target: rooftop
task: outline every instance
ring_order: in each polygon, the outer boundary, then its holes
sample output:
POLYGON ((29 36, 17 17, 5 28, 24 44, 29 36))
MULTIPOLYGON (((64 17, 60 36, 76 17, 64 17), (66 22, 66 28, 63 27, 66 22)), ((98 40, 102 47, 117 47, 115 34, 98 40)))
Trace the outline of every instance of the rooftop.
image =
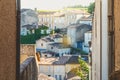
POLYGON ((92 21, 93 16, 91 15, 87 17, 85 17, 85 16, 79 19, 81 20, 92 21))
POLYGON ((44 57, 40 58, 40 60, 39 64, 53 64, 53 62, 54 62, 58 59, 56 58, 49 58, 44 57))
POLYGON ((53 38, 61 38, 64 37, 60 34, 55 34, 54 33, 53 38))
POLYGON ((46 64, 44 65, 48 64, 59 65, 72 64, 79 64, 78 59, 80 57, 76 56, 69 55, 65 56, 62 56, 58 58, 52 58, 54 57, 50 58, 46 58, 44 57, 40 58, 40 60, 39 64, 46 64))
POLYGON ((37 13, 40 15, 52 15, 56 12, 54 11, 48 11, 50 12, 45 11, 41 11, 37 13))
POLYGON ((53 63, 55 65, 59 65, 72 64, 79 64, 78 59, 80 57, 76 56, 72 56, 71 55, 67 56, 62 56, 58 59, 59 60, 53 63))
POLYGON ((48 44, 54 47, 56 47, 60 49, 64 48, 68 48, 70 47, 66 46, 62 43, 50 43, 52 44, 48 44))
POLYGON ((22 28, 33 29, 37 28, 36 27, 36 25, 34 23, 33 25, 27 24, 28 25, 23 25, 22 28))
POLYGON ((54 16, 57 17, 64 17, 65 15, 65 13, 61 12, 58 12, 54 13, 54 16))
POLYGON ((70 56, 63 56, 59 58, 58 61, 56 61, 52 64, 57 65, 65 65, 68 60, 69 60, 70 56))
POLYGON ((42 40, 46 42, 54 42, 54 40, 49 37, 45 37, 40 40, 42 40))
POLYGON ((57 38, 62 38, 63 36, 59 34, 55 34, 53 35, 47 36, 40 39, 46 42, 54 42, 54 39, 57 38))
POLYGON ((81 28, 82 30, 83 27, 87 27, 91 29, 91 26, 86 24, 82 24, 76 23, 78 24, 73 24, 69 25, 68 29, 71 28, 81 28))

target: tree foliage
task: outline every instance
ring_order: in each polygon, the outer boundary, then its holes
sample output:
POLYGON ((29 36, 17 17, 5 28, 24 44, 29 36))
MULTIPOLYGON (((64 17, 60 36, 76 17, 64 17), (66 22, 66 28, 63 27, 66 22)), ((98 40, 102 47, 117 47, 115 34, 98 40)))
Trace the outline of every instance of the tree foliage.
POLYGON ((95 1, 94 3, 90 3, 90 5, 88 7, 88 12, 92 14, 94 11, 95 5, 95 1))
POLYGON ((87 63, 79 57, 79 59, 78 60, 80 65, 78 66, 80 67, 73 68, 71 71, 71 73, 76 75, 80 76, 81 80, 88 80, 89 68, 87 63))
POLYGON ((44 27, 40 27, 37 29, 35 29, 35 33, 33 34, 28 34, 25 36, 21 36, 20 39, 20 43, 23 44, 35 44, 36 40, 40 39, 40 38, 48 35, 46 31, 48 28, 47 26, 42 26, 44 27), (44 34, 41 34, 41 30, 44 30, 44 34))
POLYGON ((82 50, 78 48, 71 47, 71 52, 72 54, 79 53, 82 55, 89 55, 87 53, 82 50))
POLYGON ((77 75, 81 77, 82 80, 87 80, 88 79, 89 69, 88 65, 85 61, 80 58, 78 60, 80 64, 80 65, 76 73, 77 73, 77 75))
POLYGON ((86 8, 86 6, 79 5, 76 5, 72 6, 68 6, 68 8, 86 8))

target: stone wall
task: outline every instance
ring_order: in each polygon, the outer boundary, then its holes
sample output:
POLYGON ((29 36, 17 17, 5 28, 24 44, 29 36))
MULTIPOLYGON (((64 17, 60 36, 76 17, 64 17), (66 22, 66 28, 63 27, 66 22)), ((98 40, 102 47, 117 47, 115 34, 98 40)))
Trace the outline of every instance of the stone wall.
POLYGON ((38 76, 37 78, 38 73, 36 61, 34 57, 30 57, 26 59, 20 66, 20 80, 38 80, 38 76))
MULTIPOLYGON (((16 56, 20 54, 18 54, 19 50, 17 50, 18 46, 17 48, 16 41, 17 41, 16 39, 17 29, 19 29, 19 26, 15 26, 17 25, 16 22, 17 22, 16 19, 16 0, 0 0, 0 80, 16 80, 16 75, 19 75, 19 71, 15 71, 18 70, 19 70, 19 59, 15 59, 17 58, 16 56)), ((18 42, 19 44, 19 39, 18 42)), ((17 80, 19 80, 18 78, 17 80)))
POLYGON ((20 54, 23 55, 23 54, 26 55, 31 56, 35 56, 36 50, 35 44, 21 44, 20 47, 20 54))

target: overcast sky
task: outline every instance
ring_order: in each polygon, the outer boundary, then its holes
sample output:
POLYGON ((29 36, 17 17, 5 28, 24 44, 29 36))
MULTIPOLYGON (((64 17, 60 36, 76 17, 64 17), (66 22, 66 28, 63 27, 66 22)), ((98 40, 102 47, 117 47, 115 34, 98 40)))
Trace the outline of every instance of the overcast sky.
POLYGON ((29 8, 33 9, 36 8, 44 10, 49 10, 58 9, 62 9, 62 8, 67 6, 78 5, 80 4, 84 6, 90 5, 88 4, 95 1, 93 0, 21 0, 21 8, 29 8))

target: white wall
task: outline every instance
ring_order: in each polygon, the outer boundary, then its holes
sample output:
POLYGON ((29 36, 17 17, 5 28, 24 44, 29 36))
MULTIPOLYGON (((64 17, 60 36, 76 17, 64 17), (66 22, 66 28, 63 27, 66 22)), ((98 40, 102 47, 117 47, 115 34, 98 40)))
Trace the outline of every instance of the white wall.
POLYGON ((60 80, 59 77, 60 74, 61 76, 61 80, 64 80, 65 74, 65 65, 40 65, 39 63, 39 69, 38 73, 41 74, 39 73, 43 73, 47 75, 50 75, 55 78, 55 75, 57 75, 57 79, 55 80, 60 80))
POLYGON ((102 80, 108 80, 108 66, 109 68, 108 63, 108 53, 109 55, 108 50, 108 24, 109 26, 108 21, 108 0, 102 0, 102 32, 101 30, 102 36, 102 47, 101 45, 102 49, 102 57, 101 55, 102 59, 102 65, 101 63, 102 67, 102 80))
POLYGON ((78 23, 83 24, 91 25, 92 27, 92 19, 91 21, 89 20, 84 20, 83 22, 83 20, 78 23))
POLYGON ((23 27, 25 28, 21 28, 21 30, 20 34, 25 36, 26 34, 27 36, 27 28, 23 27))
POLYGON ((70 54, 70 48, 66 48, 62 49, 58 49, 59 55, 62 56, 62 54, 65 55, 70 54))
POLYGON ((85 45, 89 46, 89 41, 93 40, 92 39, 92 33, 90 32, 88 32, 84 34, 84 41, 85 45))
POLYGON ((36 49, 47 49, 48 44, 53 43, 55 42, 45 42, 44 40, 40 39, 36 41, 36 49))
POLYGON ((50 76, 54 77, 54 69, 53 65, 40 65, 39 63, 39 69, 38 73, 41 74, 39 73, 43 73, 47 75, 52 75, 50 76))
POLYGON ((68 28, 67 34, 68 40, 68 44, 73 46, 73 47, 77 46, 75 45, 76 41, 76 28, 68 28))
POLYGON ((57 43, 63 43, 63 38, 56 38, 53 40, 57 43))
POLYGON ((40 39, 41 40, 37 40, 36 43, 36 48, 39 49, 47 49, 47 42, 44 41, 40 39))
POLYGON ((64 80, 65 74, 65 65, 54 65, 54 78, 56 74, 57 75, 57 79, 55 80, 60 80, 59 77, 60 74, 62 78, 61 80, 64 80))
POLYGON ((47 50, 57 53, 59 53, 59 54, 61 57, 63 53, 63 55, 70 53, 70 48, 61 48, 55 47, 51 45, 48 45, 47 48, 47 50), (51 47, 52 47, 52 48, 51 49, 51 47))
POLYGON ((108 0, 96 0, 96 2, 95 7, 96 5, 95 12, 94 17, 95 17, 93 29, 93 33, 92 44, 92 80, 108 80, 108 28, 107 30, 108 26, 108 11, 107 13, 108 9, 108 0))

